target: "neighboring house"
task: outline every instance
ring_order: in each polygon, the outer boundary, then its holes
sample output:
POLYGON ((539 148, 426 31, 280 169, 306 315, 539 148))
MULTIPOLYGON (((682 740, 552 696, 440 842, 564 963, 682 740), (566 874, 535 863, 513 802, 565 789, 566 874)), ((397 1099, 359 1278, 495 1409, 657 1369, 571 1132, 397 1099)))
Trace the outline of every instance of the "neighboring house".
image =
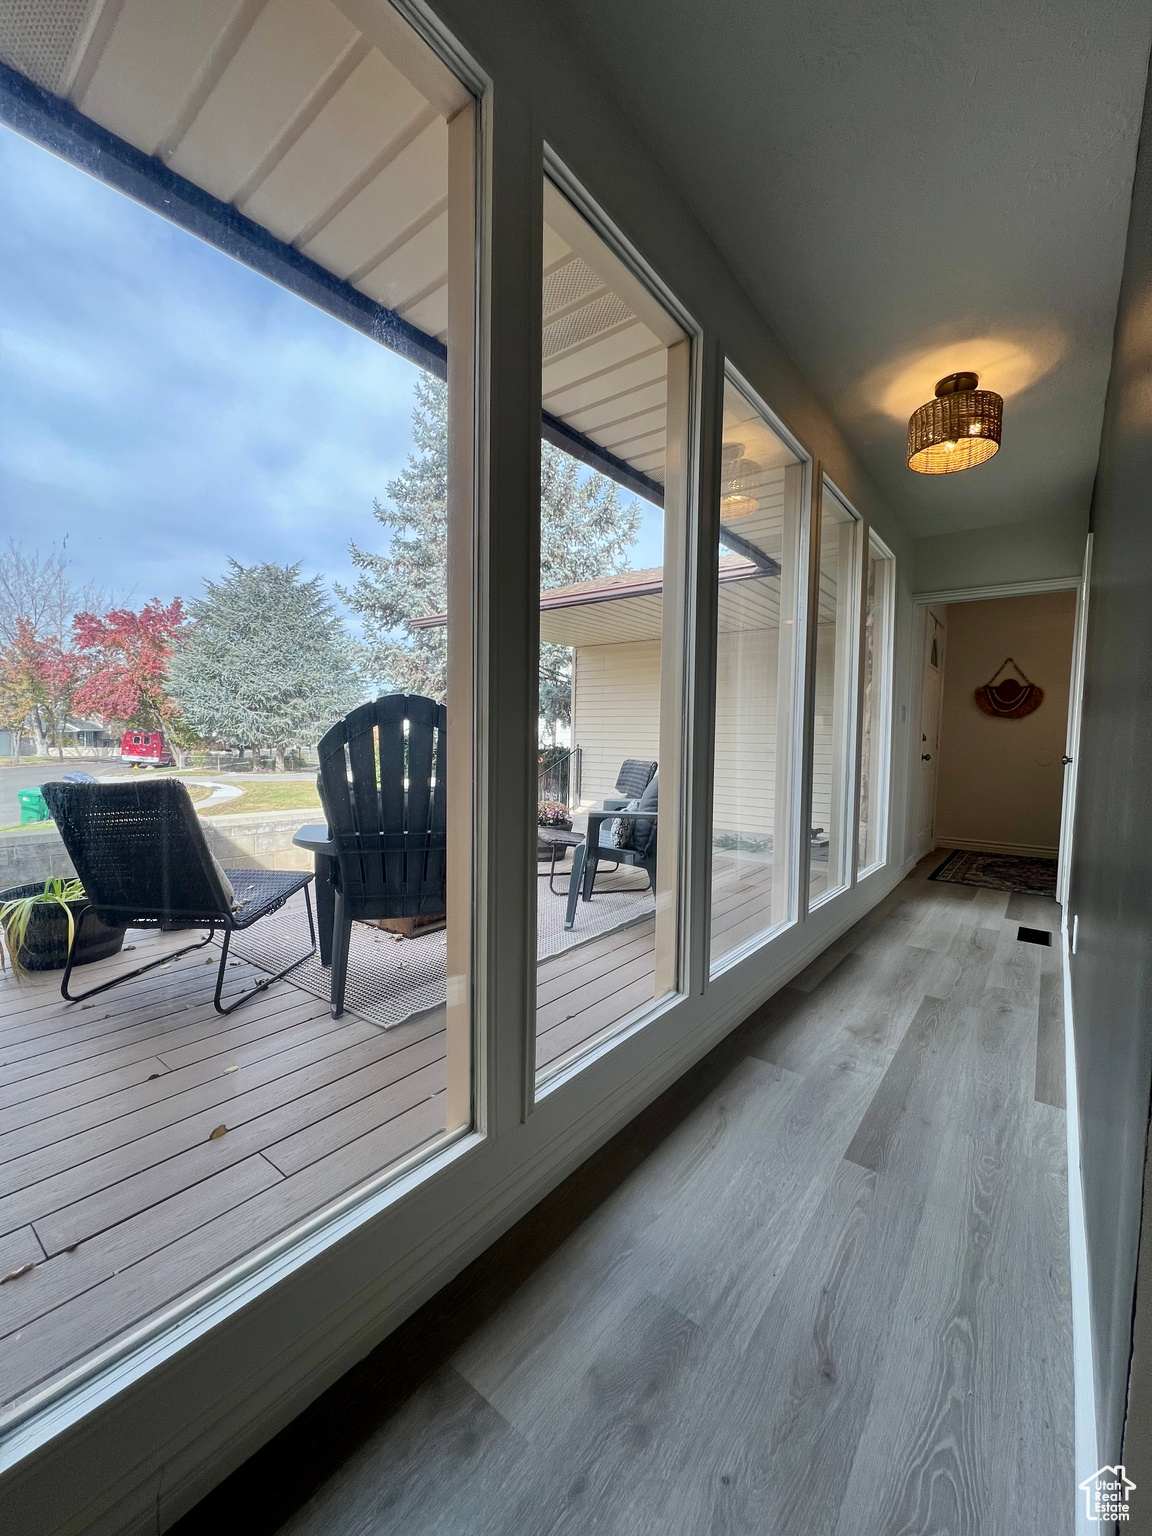
MULTIPOLYGON (((65 721, 58 738, 58 744, 50 749, 50 755, 55 756, 62 752, 64 757, 109 757, 119 755, 120 736, 107 731, 99 722, 68 717, 65 721)), ((33 757, 36 753, 35 737, 27 729, 20 737, 17 750, 17 733, 11 728, 0 729, 0 758, 15 757, 33 757)))
POLYGON ((98 722, 68 717, 59 734, 59 746, 65 756, 115 756, 119 754, 120 734, 111 734, 98 722))
MULTIPOLYGON (((719 590, 714 828, 723 845, 751 852, 769 851, 775 840, 777 699, 789 689, 792 648, 780 649, 779 568, 772 552, 782 557, 786 471, 782 468, 765 472, 757 513, 738 523, 743 543, 768 554, 759 561, 726 551, 719 556, 719 590)), ((663 620, 663 569, 659 567, 620 573, 545 591, 540 602, 540 639, 573 649, 571 743, 581 749, 580 806, 586 810, 611 795, 622 761, 630 756, 660 760, 661 627, 663 620)), ((816 674, 812 825, 827 830, 833 820, 833 720, 838 717, 836 646, 831 643, 836 613, 835 567, 822 568, 816 674)), ((443 614, 414 622, 419 628, 444 626, 443 614)))

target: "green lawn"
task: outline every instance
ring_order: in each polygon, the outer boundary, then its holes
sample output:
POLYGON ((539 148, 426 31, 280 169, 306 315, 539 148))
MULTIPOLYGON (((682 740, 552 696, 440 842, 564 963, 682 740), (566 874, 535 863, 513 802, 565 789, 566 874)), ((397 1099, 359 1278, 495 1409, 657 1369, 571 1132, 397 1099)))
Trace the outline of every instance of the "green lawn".
POLYGON ((279 810, 317 810, 320 806, 319 797, 314 783, 309 781, 289 782, 256 782, 234 786, 243 789, 240 797, 218 802, 202 811, 203 816, 227 815, 279 810))

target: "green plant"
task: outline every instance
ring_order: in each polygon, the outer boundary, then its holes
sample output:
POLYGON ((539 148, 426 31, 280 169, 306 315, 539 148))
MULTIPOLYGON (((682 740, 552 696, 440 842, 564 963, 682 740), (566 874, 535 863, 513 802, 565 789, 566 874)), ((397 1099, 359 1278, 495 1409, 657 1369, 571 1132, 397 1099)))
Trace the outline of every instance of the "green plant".
POLYGON ((19 980, 25 973, 19 956, 37 905, 59 905, 67 917, 69 935, 68 946, 70 953, 75 936, 75 920, 69 903, 84 899, 84 892, 81 880, 74 878, 51 877, 45 881, 43 891, 22 897, 13 898, 0 905, 0 970, 6 969, 5 948, 11 961, 14 976, 19 980))

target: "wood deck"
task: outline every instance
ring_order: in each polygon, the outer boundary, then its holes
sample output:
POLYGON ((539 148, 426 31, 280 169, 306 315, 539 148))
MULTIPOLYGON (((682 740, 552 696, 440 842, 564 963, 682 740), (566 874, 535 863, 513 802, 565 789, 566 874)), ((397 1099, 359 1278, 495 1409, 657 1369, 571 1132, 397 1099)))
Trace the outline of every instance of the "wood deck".
MULTIPOLYGON (((226 1020, 211 1007, 216 960, 196 952, 82 1005, 62 1003, 57 972, 18 985, 0 978, 0 1278, 0 1372, 5 1403, 18 1398, 354 1187, 409 1155, 444 1130, 445 1042, 442 1013, 430 1013, 387 1031, 350 1013, 334 1022, 325 1002, 283 981, 226 1020)), ((538 980, 538 1068, 551 1067, 652 999, 654 926, 650 917, 541 964, 538 980)), ((753 878, 718 881, 717 928, 737 934, 763 926, 763 872, 753 878)), ((84 971, 86 986, 186 943, 182 935, 131 934, 124 954, 84 971)), ((244 960, 230 966, 226 1000, 264 975, 244 960)))

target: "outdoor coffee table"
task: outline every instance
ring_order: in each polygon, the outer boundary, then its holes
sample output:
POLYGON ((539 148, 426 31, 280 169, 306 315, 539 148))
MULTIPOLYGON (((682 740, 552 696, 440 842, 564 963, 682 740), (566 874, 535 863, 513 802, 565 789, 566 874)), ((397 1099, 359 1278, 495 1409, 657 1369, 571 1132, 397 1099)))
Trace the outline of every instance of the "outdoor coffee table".
POLYGON ((549 867, 547 871, 538 871, 542 879, 546 875, 549 880, 550 892, 554 895, 565 895, 566 891, 556 892, 554 885, 554 872, 557 863, 563 861, 566 850, 576 847, 583 842, 583 834, 558 828, 540 826, 538 830, 538 858, 543 858, 543 849, 548 848, 549 867))

